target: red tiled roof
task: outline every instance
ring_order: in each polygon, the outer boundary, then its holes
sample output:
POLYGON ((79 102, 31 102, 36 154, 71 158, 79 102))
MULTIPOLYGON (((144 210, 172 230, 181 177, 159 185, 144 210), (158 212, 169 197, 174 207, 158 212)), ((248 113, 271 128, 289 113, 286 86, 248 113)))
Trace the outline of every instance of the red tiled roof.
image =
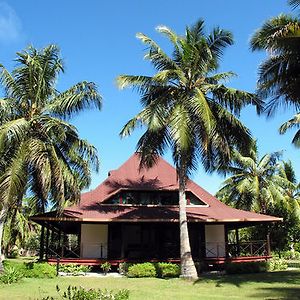
MULTIPOLYGON (((76 205, 64 210, 63 217, 85 221, 107 222, 112 221, 178 221, 178 207, 174 206, 144 206, 122 205, 113 205, 103 204, 103 201, 121 190, 127 189, 134 190, 178 190, 177 174, 175 168, 173 167, 163 159, 159 158, 156 165, 150 169, 139 169, 139 156, 135 153, 122 165, 116 170, 110 172, 108 178, 95 189, 89 192, 82 194, 80 204, 76 205)), ((282 220, 279 218, 231 208, 218 200, 191 180, 187 182, 187 189, 204 202, 207 206, 188 206, 187 210, 188 220, 196 222, 267 222, 278 221, 282 220)), ((33 217, 33 220, 43 219, 51 216, 53 214, 46 214, 33 217)))

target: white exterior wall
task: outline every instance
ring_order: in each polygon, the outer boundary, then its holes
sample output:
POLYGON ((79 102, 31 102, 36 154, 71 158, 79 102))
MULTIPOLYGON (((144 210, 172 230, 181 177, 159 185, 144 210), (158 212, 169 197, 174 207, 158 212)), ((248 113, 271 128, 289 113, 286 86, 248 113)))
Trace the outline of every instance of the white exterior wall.
POLYGON ((205 235, 206 253, 206 257, 224 257, 226 256, 225 247, 225 230, 224 225, 205 225, 205 235))
POLYGON ((107 252, 108 230, 108 224, 81 224, 81 257, 83 258, 107 258, 107 252), (102 247, 102 257, 101 256, 101 245, 102 247))

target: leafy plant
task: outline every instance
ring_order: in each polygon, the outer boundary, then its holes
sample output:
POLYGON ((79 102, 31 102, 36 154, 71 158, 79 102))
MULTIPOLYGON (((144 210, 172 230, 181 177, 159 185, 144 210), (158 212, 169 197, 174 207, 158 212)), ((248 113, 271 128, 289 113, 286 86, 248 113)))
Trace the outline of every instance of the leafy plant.
POLYGON ((158 277, 164 278, 179 277, 180 273, 180 267, 178 264, 161 262, 156 264, 156 268, 158 277))
POLYGON ((31 262, 25 264, 25 271, 24 276, 30 278, 52 278, 56 277, 56 267, 47 263, 37 263, 31 262))
POLYGON ((76 264, 61 264, 59 267, 59 271, 64 272, 66 273, 74 276, 79 275, 83 273, 89 272, 91 269, 91 267, 89 266, 80 265, 76 264))
POLYGON ((100 266, 103 271, 105 275, 111 270, 111 264, 108 262, 104 262, 106 263, 102 263, 100 266))
POLYGON ((270 259, 267 264, 268 270, 271 271, 275 271, 286 270, 288 266, 287 262, 283 259, 273 258, 275 259, 270 259))
POLYGON ((282 255, 284 259, 290 260, 295 259, 297 260, 300 259, 300 252, 296 251, 292 251, 288 250, 290 251, 285 251, 282 255))
MULTIPOLYGON (((102 289, 84 289, 83 287, 69 286, 66 291, 62 292, 62 294, 59 292, 61 292, 60 287, 56 286, 57 293, 60 295, 60 299, 77 300, 125 300, 129 299, 129 290, 125 289, 120 290, 116 292, 105 289, 101 290, 102 289)), ((49 297, 49 296, 45 298, 40 299, 43 300, 54 300, 59 298, 49 297)))
POLYGON ((134 264, 131 266, 129 266, 127 274, 128 277, 139 277, 137 278, 146 277, 155 277, 157 276, 157 272, 154 264, 150 263, 143 263, 139 264, 134 264))
POLYGON ((19 281, 23 278, 23 274, 19 271, 17 270, 13 267, 6 267, 4 273, 0 275, 0 282, 4 283, 5 284, 11 284, 19 281))

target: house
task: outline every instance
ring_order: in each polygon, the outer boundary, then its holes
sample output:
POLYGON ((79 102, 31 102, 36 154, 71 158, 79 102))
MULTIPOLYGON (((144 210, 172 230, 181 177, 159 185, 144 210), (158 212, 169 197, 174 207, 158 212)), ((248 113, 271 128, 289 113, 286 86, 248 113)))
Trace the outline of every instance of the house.
MULTIPOLYGON (((135 153, 122 165, 116 170, 110 171, 106 180, 93 190, 82 194, 80 203, 66 209, 59 215, 55 212, 50 212, 32 217, 33 220, 42 226, 41 239, 40 258, 54 263, 59 256, 61 263, 72 262, 93 265, 106 261, 116 265, 124 261, 163 261, 180 262, 178 216, 179 218, 178 195, 178 186, 176 170, 163 159, 159 158, 157 163, 152 169, 139 169, 139 156, 135 153)), ((222 264, 227 261, 247 261, 264 260, 270 258, 270 240, 263 241, 239 242, 239 229, 260 224, 281 221, 280 218, 232 208, 222 203, 198 185, 189 179, 186 190, 187 202, 187 214, 191 248, 192 254, 195 261, 205 261, 212 264, 222 264)))

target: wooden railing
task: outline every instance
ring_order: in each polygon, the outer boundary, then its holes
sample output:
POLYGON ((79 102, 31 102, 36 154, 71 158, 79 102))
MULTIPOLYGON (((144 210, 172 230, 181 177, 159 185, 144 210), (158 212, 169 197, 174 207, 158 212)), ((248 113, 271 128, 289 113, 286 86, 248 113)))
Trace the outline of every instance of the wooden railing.
POLYGON ((268 255, 268 251, 267 242, 263 240, 259 240, 261 241, 254 241, 235 243, 228 243, 227 246, 227 252, 229 257, 237 257, 254 256, 252 257, 259 256, 266 256, 268 255))
POLYGON ((268 252, 267 241, 253 241, 234 243, 207 242, 205 244, 205 254, 207 258, 231 257, 248 257, 267 256, 268 252))

